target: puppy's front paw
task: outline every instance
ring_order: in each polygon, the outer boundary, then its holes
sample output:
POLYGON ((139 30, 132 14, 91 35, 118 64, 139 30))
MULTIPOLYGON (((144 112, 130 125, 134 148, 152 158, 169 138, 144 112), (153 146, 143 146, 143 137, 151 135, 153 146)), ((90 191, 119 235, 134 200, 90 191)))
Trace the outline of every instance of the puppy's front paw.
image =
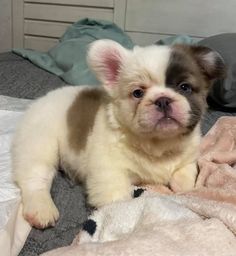
POLYGON ((178 175, 174 177, 173 177, 170 183, 170 185, 171 189, 175 192, 182 192, 189 191, 193 189, 196 182, 183 175, 178 175))
POLYGON ((101 192, 97 193, 90 193, 88 194, 88 198, 89 204, 93 205, 91 206, 100 207, 109 204, 113 202, 128 200, 132 198, 131 191, 127 190, 124 191, 120 190, 115 191, 114 189, 112 190, 105 190, 101 192))
POLYGON ((171 180, 170 185, 171 189, 175 192, 183 192, 192 190, 194 188, 197 174, 197 169, 196 164, 191 164, 184 167, 184 168, 179 170, 175 172, 171 180))
POLYGON ((49 193, 45 191, 35 191, 30 195, 24 196, 23 199, 23 214, 25 219, 33 226, 39 229, 43 229, 50 226, 54 226, 59 217, 59 213, 49 193))
POLYGON ((107 204, 118 201, 128 200, 132 198, 132 189, 131 184, 125 182, 121 182, 121 180, 122 179, 115 179, 115 181, 120 181, 120 182, 109 181, 109 183, 105 183, 99 182, 98 181, 94 187, 94 183, 90 184, 87 180, 87 186, 88 198, 89 204, 96 207, 100 207, 107 204))

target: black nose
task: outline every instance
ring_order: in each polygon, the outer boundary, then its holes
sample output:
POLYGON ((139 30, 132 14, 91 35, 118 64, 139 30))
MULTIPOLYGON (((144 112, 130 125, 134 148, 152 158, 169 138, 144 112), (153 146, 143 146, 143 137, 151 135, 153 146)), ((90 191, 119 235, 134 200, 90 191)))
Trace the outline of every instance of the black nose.
POLYGON ((158 110, 161 112, 166 112, 171 110, 171 106, 170 105, 172 101, 170 98, 166 97, 162 97, 158 98, 155 102, 155 106, 156 105, 158 110))

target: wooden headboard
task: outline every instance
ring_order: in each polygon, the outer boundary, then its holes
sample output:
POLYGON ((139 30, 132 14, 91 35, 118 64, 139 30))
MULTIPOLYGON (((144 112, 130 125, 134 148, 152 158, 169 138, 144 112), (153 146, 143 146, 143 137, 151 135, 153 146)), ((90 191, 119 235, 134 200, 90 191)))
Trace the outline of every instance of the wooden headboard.
POLYGON ((236 32, 236 0, 230 0, 225 1, 219 0, 13 0, 13 47, 19 47, 30 48, 45 51, 57 43, 59 38, 65 31, 68 26, 74 22, 85 17, 97 19, 103 19, 115 22, 120 27, 131 37, 136 44, 143 45, 151 44, 160 39, 171 35, 186 34, 198 39, 221 33, 230 32, 236 32))

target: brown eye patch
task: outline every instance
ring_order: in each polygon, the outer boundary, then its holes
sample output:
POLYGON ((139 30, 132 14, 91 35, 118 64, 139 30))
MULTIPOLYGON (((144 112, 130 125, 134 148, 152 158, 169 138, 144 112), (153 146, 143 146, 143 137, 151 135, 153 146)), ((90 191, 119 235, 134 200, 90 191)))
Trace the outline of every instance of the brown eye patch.
POLYGON ((168 67, 166 71, 166 80, 165 82, 167 87, 169 87, 173 89, 178 89, 178 86, 182 83, 186 83, 191 84, 191 87, 194 92, 199 92, 202 85, 202 80, 203 82, 202 76, 198 67, 192 58, 189 56, 180 52, 177 52, 173 51, 170 57, 169 63, 168 67))
POLYGON ((172 89, 186 98, 189 104, 190 108, 190 117, 188 123, 188 131, 193 130, 195 126, 199 123, 204 107, 204 99, 203 95, 206 87, 206 82, 201 72, 201 71, 196 62, 193 58, 188 52, 183 50, 184 49, 177 48, 177 50, 173 49, 166 72, 166 79, 165 83, 167 87, 172 89))
POLYGON ((183 93, 183 94, 187 94, 188 95, 192 93, 193 92, 193 88, 191 84, 187 82, 183 82, 179 84, 178 83, 178 87, 179 91, 183 93))

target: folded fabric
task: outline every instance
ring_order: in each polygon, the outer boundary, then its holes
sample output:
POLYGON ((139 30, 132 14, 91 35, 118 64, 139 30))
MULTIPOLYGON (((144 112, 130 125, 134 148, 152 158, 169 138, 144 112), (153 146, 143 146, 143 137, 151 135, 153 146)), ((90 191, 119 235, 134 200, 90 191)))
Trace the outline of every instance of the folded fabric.
POLYGON ((222 33, 224 34, 215 35, 204 39, 198 42, 201 45, 206 46, 211 48, 216 51, 221 55, 225 62, 227 67, 227 75, 225 79, 221 80, 215 82, 214 85, 210 91, 208 99, 208 104, 213 108, 228 111, 236 111, 236 46, 235 48, 236 42, 236 33, 222 33))
POLYGON ((42 255, 47 256, 56 256, 61 255, 68 256, 85 255, 89 256, 124 255, 142 255, 151 256, 155 255, 166 256, 172 255, 179 256, 192 256, 205 255, 224 256, 235 255, 236 249, 236 156, 236 118, 224 117, 219 120, 203 139, 201 146, 201 156, 199 160, 200 172, 197 181, 197 188, 190 192, 175 194, 168 188, 164 186, 146 186, 142 188, 135 188, 134 197, 139 197, 128 201, 114 203, 103 207, 95 211, 84 224, 83 229, 75 239, 71 246, 60 248, 42 255))
POLYGON ((170 36, 159 40, 154 44, 161 45, 166 45, 183 44, 187 44, 192 45, 197 43, 197 41, 191 37, 187 35, 177 35, 175 36, 170 36))
POLYGON ((94 20, 86 18, 79 21, 70 26, 60 40, 60 42, 46 53, 43 53, 35 50, 19 49, 13 49, 13 52, 20 55, 25 58, 29 59, 34 64, 50 72, 59 76, 69 84, 76 85, 82 85, 86 84, 91 85, 95 85, 99 84, 94 75, 88 67, 86 60, 87 49, 90 43, 99 39, 110 39, 116 41, 127 48, 132 48, 134 44, 130 38, 117 26, 112 22, 100 20, 94 20))

